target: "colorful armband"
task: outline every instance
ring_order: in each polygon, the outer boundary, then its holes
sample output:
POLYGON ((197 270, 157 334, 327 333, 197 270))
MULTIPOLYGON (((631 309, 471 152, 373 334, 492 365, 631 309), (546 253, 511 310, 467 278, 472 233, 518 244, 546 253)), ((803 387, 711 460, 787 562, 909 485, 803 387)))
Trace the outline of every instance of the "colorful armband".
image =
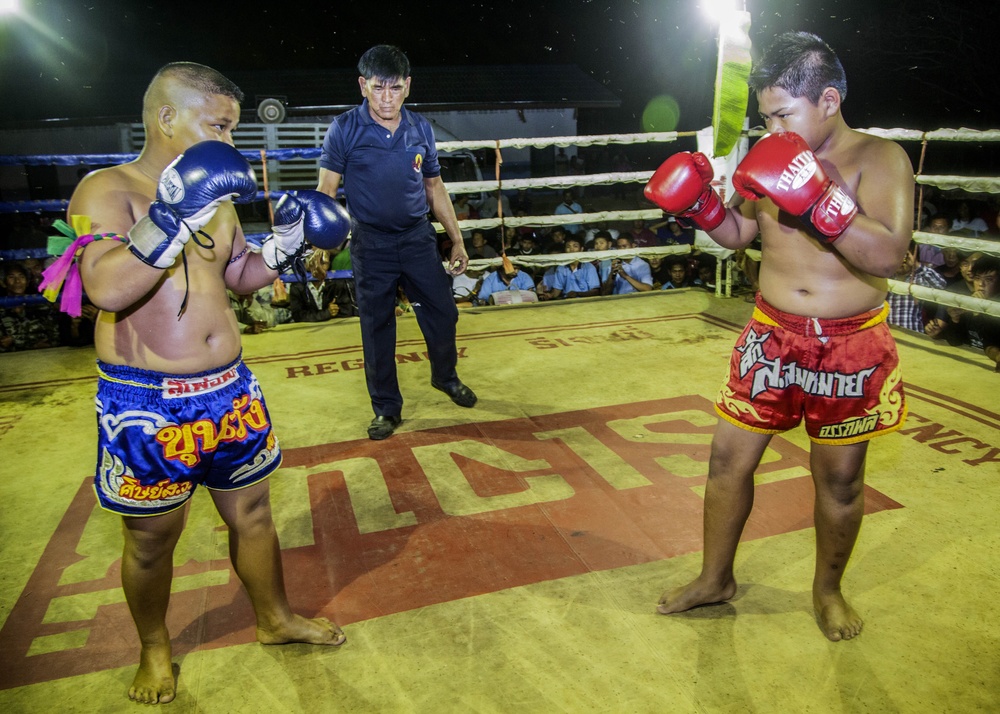
POLYGON ((47 300, 54 303, 61 292, 60 310, 76 318, 82 314, 82 282, 77 262, 79 256, 85 246, 95 241, 109 239, 123 241, 127 241, 126 237, 115 233, 95 234, 90 233, 91 221, 89 216, 71 216, 73 227, 58 219, 52 224, 63 236, 49 238, 49 253, 60 257, 42 272, 43 278, 39 286, 39 290, 47 300))

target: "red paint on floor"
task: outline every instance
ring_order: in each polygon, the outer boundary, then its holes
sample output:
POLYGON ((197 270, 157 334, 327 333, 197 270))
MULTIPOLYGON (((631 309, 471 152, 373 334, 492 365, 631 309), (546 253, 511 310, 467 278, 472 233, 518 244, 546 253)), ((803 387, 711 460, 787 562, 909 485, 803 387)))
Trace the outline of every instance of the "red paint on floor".
MULTIPOLYGON (((686 477, 669 472, 656 459, 682 455, 707 465, 712 426, 697 427, 668 414, 692 410, 715 416, 711 402, 697 395, 555 414, 397 434, 383 443, 365 440, 286 450, 282 467, 331 465, 309 477, 309 495, 315 544, 283 550, 286 585, 294 608, 308 615, 324 615, 344 624, 429 605, 568 576, 661 560, 701 549, 702 498, 691 488, 704 484, 704 477, 686 477), (522 459, 544 460, 549 466, 519 474, 457 454, 451 456, 478 497, 524 492, 527 477, 557 474, 574 490, 570 498, 465 516, 446 514, 414 452, 415 447, 469 443, 485 444, 522 459), (373 459, 381 470, 396 513, 413 512, 417 524, 362 535, 339 462, 359 458, 373 459), (561 429, 581 429, 649 480, 651 484, 619 491, 564 441, 535 435, 561 429), (664 414, 645 425, 651 439, 627 439, 608 426, 611 421, 664 414), (669 443, 670 434, 703 434, 705 443, 669 443)), ((44 614, 53 598, 120 587, 117 567, 98 580, 59 586, 60 572, 78 559, 76 547, 96 505, 89 479, 82 484, 0 634, 0 689, 137 663, 139 644, 125 603, 101 606, 92 620, 43 625, 44 614), (86 646, 27 657, 34 637, 88 628, 86 646)), ((254 641, 253 613, 237 578, 231 571, 228 584, 173 594, 168 620, 176 654, 254 641)), ((805 476, 758 485, 754 510, 743 539, 759 538, 812 527, 812 480, 805 476)), ((770 443, 781 459, 760 467, 759 475, 808 465, 808 453, 779 436, 770 443)), ((176 576, 231 568, 228 560, 177 565, 176 576)), ((901 506, 884 495, 866 487, 866 514, 901 506)))

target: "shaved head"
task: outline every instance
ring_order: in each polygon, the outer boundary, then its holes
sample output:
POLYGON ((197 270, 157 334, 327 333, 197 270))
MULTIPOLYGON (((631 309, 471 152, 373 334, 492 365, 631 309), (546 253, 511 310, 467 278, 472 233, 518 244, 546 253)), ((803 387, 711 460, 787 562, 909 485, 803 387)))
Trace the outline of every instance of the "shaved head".
POLYGON ((155 123, 159 109, 165 105, 185 106, 191 102, 208 96, 221 95, 235 100, 237 104, 242 102, 244 94, 234 83, 217 71, 207 66, 191 62, 174 62, 166 65, 160 69, 151 81, 144 96, 143 105, 143 122, 148 135, 155 123))

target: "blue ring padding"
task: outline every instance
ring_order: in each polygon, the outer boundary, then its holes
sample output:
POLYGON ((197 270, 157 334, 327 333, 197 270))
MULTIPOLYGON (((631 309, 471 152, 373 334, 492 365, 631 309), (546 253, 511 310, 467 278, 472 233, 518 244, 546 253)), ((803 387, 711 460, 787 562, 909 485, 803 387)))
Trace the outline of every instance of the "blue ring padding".
POLYGON ((69 200, 54 200, 21 201, 17 202, 0 202, 0 213, 32 213, 45 211, 50 212, 64 212, 69 204, 69 200))
POLYGON ((0 308, 14 307, 20 305, 26 305, 43 303, 47 303, 47 300, 41 295, 25 295, 23 296, 10 296, 0 297, 0 308))
MULTIPOLYGON (((0 166, 11 166, 22 165, 26 166, 47 165, 73 166, 78 165, 115 165, 129 162, 137 158, 139 153, 108 153, 102 154, 27 155, 0 155, 0 166)), ((292 159, 307 159, 318 158, 321 153, 320 147, 299 147, 295 148, 270 150, 266 152, 267 159, 280 161, 292 159)), ((249 161, 261 161, 260 150, 241 150, 240 154, 249 161)))
POLYGON ((0 267, 2 267, 2 261, 16 261, 31 258, 45 259, 49 257, 48 249, 39 247, 39 248, 12 249, 6 250, 0 250, 0 267))
POLYGON ((107 154, 75 154, 53 155, 0 155, 0 166, 23 165, 27 166, 46 165, 72 166, 77 165, 115 165, 129 162, 138 157, 138 153, 111 153, 107 154))

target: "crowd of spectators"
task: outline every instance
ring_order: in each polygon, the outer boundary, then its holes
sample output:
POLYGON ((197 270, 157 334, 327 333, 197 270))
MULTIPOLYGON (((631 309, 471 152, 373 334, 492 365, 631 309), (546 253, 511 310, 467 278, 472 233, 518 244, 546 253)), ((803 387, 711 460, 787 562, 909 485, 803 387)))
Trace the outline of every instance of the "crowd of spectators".
MULTIPOLYGON (((504 255, 509 257, 565 254, 580 257, 565 264, 542 269, 509 263, 483 270, 471 269, 453 280, 454 297, 459 306, 558 300, 605 295, 696 287, 714 290, 715 257, 694 250, 689 254, 664 257, 635 257, 620 259, 594 259, 587 256, 588 252, 675 245, 694 245, 694 232, 670 218, 651 225, 639 219, 617 227, 604 222, 594 225, 561 224, 548 228, 516 228, 505 225, 502 240, 499 228, 492 231, 473 229, 466 246, 471 259, 486 259, 504 255)), ((574 196, 568 190, 556 208, 556 216, 582 212, 574 196)))
MULTIPOLYGON (((471 270, 453 280, 454 299, 460 306, 563 300, 594 296, 686 288, 715 289, 715 257, 695 250, 693 231, 670 216, 658 222, 563 224, 547 228, 506 226, 501 230, 472 229, 463 233, 470 259, 563 254, 579 258, 556 267, 536 268, 505 263, 487 270, 471 270), (595 260, 587 255, 594 251, 670 245, 693 245, 690 254, 595 260)), ((358 315, 347 247, 339 251, 314 251, 308 256, 305 281, 278 281, 251 295, 230 294, 230 302, 245 333, 255 334, 284 323, 317 322, 358 315)), ((44 264, 37 257, 15 261, 0 261, 0 296, 10 298, 0 309, 0 353, 58 346, 85 346, 93 343, 94 326, 99 311, 85 299, 80 317, 69 317, 47 302, 35 300, 44 264)), ((898 281, 999 302, 998 274, 1000 258, 986 254, 914 243, 894 277, 898 281)), ((890 324, 952 344, 981 350, 1000 366, 1000 318, 890 293, 890 324)), ((964 201, 939 207, 929 201, 922 203, 924 232, 983 239, 1000 239, 1000 216, 986 210, 986 204, 964 201)), ((496 216, 498 204, 495 195, 490 201, 455 198, 462 219, 496 216)), ((576 193, 566 190, 554 213, 568 216, 584 212, 576 193)), ((531 209, 520 195, 514 202, 514 216, 531 209)), ((399 293, 397 316, 410 310, 405 294, 399 293)), ((746 282, 749 293, 756 284, 753 271, 740 271, 751 275, 746 282)), ((502 210, 510 210, 505 196, 502 210)))
MULTIPOLYGON (((976 251, 964 252, 952 247, 939 248, 931 245, 913 243, 893 279, 923 287, 947 290, 953 293, 1000 303, 1000 257, 976 251)), ((889 322, 897 327, 924 334, 953 346, 965 346, 982 352, 996 364, 995 370, 1000 372, 1000 317, 916 299, 912 295, 890 294, 888 300, 890 307, 889 322)), ((1000 240, 1000 215, 988 211, 986 205, 964 200, 952 206, 942 203, 940 209, 932 202, 923 203, 923 232, 985 240, 1000 240)))

